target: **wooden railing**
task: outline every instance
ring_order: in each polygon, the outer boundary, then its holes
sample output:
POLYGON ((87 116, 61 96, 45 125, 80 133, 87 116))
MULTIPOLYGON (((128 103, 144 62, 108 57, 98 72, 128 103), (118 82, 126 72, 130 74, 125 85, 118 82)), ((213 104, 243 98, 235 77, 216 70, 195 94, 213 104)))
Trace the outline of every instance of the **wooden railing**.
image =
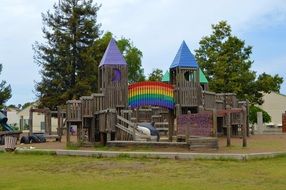
POLYGON ((93 94, 90 96, 84 96, 80 97, 80 100, 71 100, 67 101, 67 120, 68 122, 72 122, 81 121, 83 117, 84 118, 91 118, 95 116, 93 115, 104 109, 104 104, 103 100, 104 98, 104 94, 99 94, 95 93, 97 94, 93 94))
POLYGON ((115 132, 115 126, 117 122, 116 114, 116 110, 112 109, 105 109, 107 110, 102 110, 100 111, 96 114, 99 120, 99 131, 103 133, 106 133, 115 132))
POLYGON ((93 107, 94 109, 93 102, 93 97, 91 96, 84 96, 80 97, 82 113, 82 117, 93 117, 93 107))
POLYGON ((79 100, 70 100, 68 101, 67 102, 67 121, 72 122, 77 122, 82 120, 81 103, 81 101, 79 100))
POLYGON ((216 108, 216 94, 213 92, 204 91, 203 94, 203 101, 204 99, 203 104, 204 108, 209 108, 211 109, 216 108))
POLYGON ((143 139, 148 140, 149 138, 148 136, 141 133, 141 131, 139 131, 137 125, 134 123, 128 120, 121 116, 117 115, 117 122, 116 127, 121 130, 118 131, 118 136, 116 137, 121 137, 121 138, 117 140, 136 140, 143 139), (126 136, 128 137, 128 136, 132 138, 126 138, 126 136), (122 131, 126 133, 127 134, 122 133, 122 131), (127 128, 126 126, 127 124, 127 128))
POLYGON ((104 106, 104 94, 100 93, 94 93, 93 95, 92 93, 93 103, 93 113, 95 113, 101 110, 105 109, 104 106))

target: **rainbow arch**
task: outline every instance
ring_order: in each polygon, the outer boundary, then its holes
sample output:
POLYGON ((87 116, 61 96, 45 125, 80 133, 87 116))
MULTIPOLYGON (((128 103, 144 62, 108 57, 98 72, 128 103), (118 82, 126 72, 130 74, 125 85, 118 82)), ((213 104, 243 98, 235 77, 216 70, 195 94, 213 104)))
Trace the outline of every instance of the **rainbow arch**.
POLYGON ((149 82, 142 82, 134 83, 128 86, 128 105, 132 108, 136 108, 142 106, 149 106, 147 105, 164 107, 170 109, 174 109, 174 92, 173 94, 174 89, 172 85, 161 82, 147 81, 149 82))

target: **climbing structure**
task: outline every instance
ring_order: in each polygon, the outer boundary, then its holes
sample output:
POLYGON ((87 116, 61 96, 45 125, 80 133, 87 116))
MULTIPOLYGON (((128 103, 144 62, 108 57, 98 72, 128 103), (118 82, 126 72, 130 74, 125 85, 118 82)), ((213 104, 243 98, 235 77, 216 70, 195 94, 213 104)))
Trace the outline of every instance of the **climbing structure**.
MULTIPOLYGON (((90 96, 84 96, 77 100, 71 100, 67 101, 67 132, 72 125, 77 125, 78 132, 77 135, 78 142, 83 143, 88 142, 93 143, 99 141, 103 144, 108 142, 144 140, 147 141, 148 137, 144 136, 138 129, 137 122, 155 122, 155 127, 162 126, 161 130, 168 134, 168 139, 172 142, 174 136, 184 136, 185 141, 192 142, 188 139, 193 135, 217 137, 218 134, 223 134, 226 130, 229 137, 232 130, 241 127, 241 131, 246 135, 247 117, 247 103, 238 101, 235 94, 229 93, 222 93, 218 94, 208 91, 208 81, 203 72, 199 67, 194 56, 189 49, 184 41, 182 43, 170 67, 169 72, 165 72, 162 82, 153 82, 149 81, 130 84, 128 86, 128 71, 127 64, 119 50, 114 39, 111 39, 100 63, 99 68, 99 93, 95 93, 90 96), (177 122, 175 126, 175 118, 177 122)), ((67 137, 67 142, 70 142, 69 131, 67 137)), ((217 146, 217 140, 215 140, 215 146, 217 146)))

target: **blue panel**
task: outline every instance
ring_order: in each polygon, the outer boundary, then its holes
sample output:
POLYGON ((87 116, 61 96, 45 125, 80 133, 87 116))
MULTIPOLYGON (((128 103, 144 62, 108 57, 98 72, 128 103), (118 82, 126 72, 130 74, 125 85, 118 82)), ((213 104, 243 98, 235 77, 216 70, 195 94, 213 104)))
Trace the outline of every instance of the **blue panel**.
POLYGON ((185 67, 198 68, 198 65, 193 54, 191 52, 185 42, 186 41, 183 41, 172 63, 170 67, 170 68, 181 67, 185 67))

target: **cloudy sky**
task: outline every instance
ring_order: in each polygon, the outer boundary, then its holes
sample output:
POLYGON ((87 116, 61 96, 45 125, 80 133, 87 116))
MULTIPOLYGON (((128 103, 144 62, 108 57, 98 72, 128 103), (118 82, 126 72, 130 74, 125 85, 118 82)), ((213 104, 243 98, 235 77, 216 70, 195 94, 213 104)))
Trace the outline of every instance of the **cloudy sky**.
MULTIPOLYGON (((192 52, 198 47, 198 43, 202 36, 211 34, 211 24, 214 24, 221 20, 227 20, 231 26, 234 34, 245 41, 247 45, 253 46, 253 53, 252 58, 254 62, 252 70, 257 71, 258 74, 264 72, 271 74, 278 74, 286 79, 286 0, 202 0, 198 1, 192 0, 97 0, 96 2, 103 5, 98 14, 98 20, 102 25, 102 30, 112 32, 118 37, 123 36, 132 40, 135 46, 139 48, 143 53, 143 66, 146 74, 150 73, 153 68, 168 69, 182 41, 185 40, 192 52)), ((1 0, 0 13, 0 62, 3 66, 3 70, 0 76, 0 80, 5 80, 12 86, 13 96, 6 104, 21 104, 35 100, 34 85, 34 81, 39 81, 40 79, 38 66, 34 63, 32 45, 36 41, 43 41, 41 32, 42 24, 41 14, 52 9, 52 5, 59 0, 1 0)), ((281 92, 286 95, 286 80, 282 86, 281 92)))

